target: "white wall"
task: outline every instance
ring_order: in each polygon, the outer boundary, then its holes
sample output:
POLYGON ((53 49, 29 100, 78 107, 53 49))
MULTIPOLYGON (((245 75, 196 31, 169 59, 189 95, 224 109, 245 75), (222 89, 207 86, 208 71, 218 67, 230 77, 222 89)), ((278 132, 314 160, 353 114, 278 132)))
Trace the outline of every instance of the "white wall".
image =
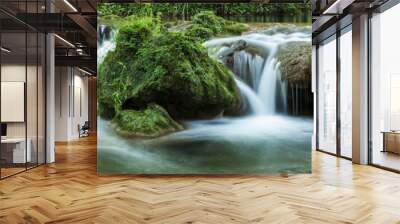
MULTIPOLYGON (((25 65, 11 64, 7 64, 9 65, 2 65, 1 68, 1 81, 12 81, 25 82, 26 69, 25 65)), ((25 137, 25 122, 10 122, 12 123, 7 123, 7 137, 25 137)), ((2 110, 6 110, 8 108, 1 108, 2 110)))
POLYGON ((56 67, 55 70, 55 141, 67 141, 68 139, 69 127, 68 123, 69 111, 69 95, 68 97, 70 83, 69 68, 65 67, 56 67))
MULTIPOLYGON (((26 111, 26 120, 23 118, 21 122, 5 122, 7 125, 7 138, 24 138, 25 134, 29 140, 31 150, 32 152, 32 161, 35 162, 37 157, 40 163, 44 163, 45 138, 44 140, 45 133, 44 102, 45 97, 44 94, 44 76, 41 66, 31 65, 25 66, 25 64, 19 64, 16 63, 12 64, 3 64, 1 67, 1 82, 20 82, 26 84, 26 108, 24 101, 22 107, 18 108, 4 107, 4 104, 1 109, 3 113, 17 113, 17 111, 9 111, 12 110, 21 110, 20 112, 23 117, 26 111)), ((20 94, 24 94, 25 89, 19 90, 20 94)), ((8 98, 7 95, 2 95, 2 98, 8 98)), ((2 88, 2 94, 8 94, 4 92, 2 88)))
MULTIPOLYGON (((33 88, 27 88, 27 107, 27 111, 28 129, 36 130, 36 122, 37 118, 36 111, 37 104, 36 81, 32 76, 36 77, 36 66, 29 66, 14 64, 3 64, 1 67, 1 82, 22 82, 26 83, 25 76, 26 78, 26 72, 27 70, 28 81, 28 85, 33 88)), ((7 122, 7 131, 8 137, 25 137, 25 122, 7 122)), ((7 110, 9 108, 0 108, 3 110, 7 110)), ((24 110, 24 108, 21 109, 24 110)), ((29 138, 29 132, 28 135, 29 138)))
POLYGON ((79 138, 78 125, 83 125, 88 119, 88 78, 81 72, 78 69, 70 67, 56 67, 56 76, 55 107, 55 123, 56 127, 55 138, 56 141, 70 141, 79 138))

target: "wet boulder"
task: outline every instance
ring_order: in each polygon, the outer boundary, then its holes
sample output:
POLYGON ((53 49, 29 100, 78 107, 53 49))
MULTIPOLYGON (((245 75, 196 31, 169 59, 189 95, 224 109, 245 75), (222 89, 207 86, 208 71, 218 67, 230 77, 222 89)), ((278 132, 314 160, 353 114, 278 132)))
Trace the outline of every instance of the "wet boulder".
POLYGON ((113 125, 115 125, 116 132, 123 136, 130 137, 142 137, 151 138, 161 136, 169 133, 178 131, 183 130, 182 126, 171 118, 166 110, 160 106, 155 104, 149 104, 146 108, 139 110, 135 110, 129 109, 120 111, 116 117, 113 121, 113 125))
POLYGON ((280 48, 277 54, 278 61, 280 62, 281 76, 282 80, 286 80, 290 83, 295 84, 300 84, 311 85, 311 58, 312 48, 311 43, 307 42, 291 42, 280 47, 280 48))
POLYGON ((156 103, 162 106, 175 118, 208 118, 213 117, 233 108, 240 103, 240 94, 235 83, 233 75, 222 65, 215 60, 209 57, 207 51, 200 43, 181 33, 166 33, 155 38, 147 43, 140 49, 131 71, 127 76, 127 80, 134 83, 128 91, 126 100, 122 104, 122 108, 139 108, 150 103, 156 103))
POLYGON ((232 113, 240 108, 242 97, 236 85, 233 74, 221 64, 209 56, 207 51, 200 42, 182 32, 168 32, 154 31, 154 24, 150 23, 131 25, 129 29, 120 29, 119 34, 122 38, 121 30, 130 37, 126 39, 117 38, 116 49, 108 53, 103 62, 99 67, 98 78, 98 91, 99 115, 105 118, 113 120, 119 133, 126 135, 130 133, 136 136, 157 136, 161 134, 168 133, 172 130, 179 130, 173 120, 211 118, 226 113, 232 113), (156 103, 158 113, 163 115, 155 118, 150 112, 156 110, 148 107, 156 103), (143 123, 148 120, 156 123, 148 127, 134 125, 135 122, 143 123), (168 117, 159 112, 164 109, 168 117), (163 120, 161 127, 157 120, 163 120), (136 38, 131 37, 128 33, 133 34, 136 38))

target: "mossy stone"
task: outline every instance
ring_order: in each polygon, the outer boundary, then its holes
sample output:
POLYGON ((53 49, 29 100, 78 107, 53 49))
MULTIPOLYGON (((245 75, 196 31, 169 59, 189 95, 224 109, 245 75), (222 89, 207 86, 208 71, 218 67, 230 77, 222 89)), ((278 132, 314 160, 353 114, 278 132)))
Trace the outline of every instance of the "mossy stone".
POLYGON ((220 33, 222 32, 225 25, 225 20, 221 17, 216 16, 212 11, 205 11, 197 14, 193 17, 192 22, 193 24, 198 25, 202 27, 210 29, 214 34, 220 33))
MULTIPOLYGON (((235 111, 241 103, 242 98, 234 80, 233 74, 221 64, 209 56, 207 51, 198 39, 187 35, 183 32, 170 32, 160 29, 157 21, 147 20, 132 21, 139 24, 131 24, 119 30, 116 49, 108 53, 103 62, 99 67, 98 78, 98 90, 99 112, 100 116, 110 119, 139 121, 136 116, 144 118, 142 114, 149 105, 156 104, 165 109, 172 119, 195 118, 193 119, 211 118, 227 112, 235 111), (122 39, 125 35, 127 39, 122 39)), ((159 129, 148 127, 142 130, 134 125, 124 126, 124 122, 116 122, 116 128, 127 133, 132 132, 136 135, 141 132, 147 136, 152 136, 151 132, 159 133, 159 129)), ((169 128, 165 130, 176 130, 174 125, 169 128)), ((164 122, 168 126, 174 123, 164 122)))
POLYGON ((280 62, 281 76, 283 80, 287 80, 290 83, 303 85, 304 84, 308 85, 311 81, 311 56, 312 48, 311 43, 303 42, 293 42, 286 44, 281 47, 278 52, 278 61, 280 62))
POLYGON ((169 133, 178 131, 183 130, 182 126, 171 118, 166 110, 160 106, 155 104, 151 104, 145 108, 141 110, 135 110, 129 109, 120 111, 113 121, 116 126, 115 130, 122 136, 131 137, 147 137, 152 138, 161 136, 169 133))
POLYGON ((127 99, 122 106, 124 108, 140 108, 152 102, 156 103, 164 107, 175 118, 209 118, 220 114, 234 107, 239 103, 241 98, 239 91, 236 86, 233 75, 222 65, 213 59, 209 57, 207 50, 198 41, 179 32, 177 33, 165 33, 144 44, 138 53, 137 58, 133 65, 134 69, 130 74, 134 81, 133 88, 128 90, 127 99))
POLYGON ((213 36, 213 31, 208 28, 197 25, 192 25, 192 26, 185 30, 185 34, 194 38, 198 38, 201 41, 205 41, 211 39, 213 36))

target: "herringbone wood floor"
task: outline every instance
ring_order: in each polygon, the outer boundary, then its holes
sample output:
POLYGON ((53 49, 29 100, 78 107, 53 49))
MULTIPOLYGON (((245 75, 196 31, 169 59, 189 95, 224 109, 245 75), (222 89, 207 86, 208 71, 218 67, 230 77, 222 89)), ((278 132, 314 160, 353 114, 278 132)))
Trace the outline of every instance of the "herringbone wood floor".
POLYGON ((313 175, 273 176, 121 176, 97 176, 96 171, 96 142, 94 137, 67 144, 58 144, 55 164, 40 167, 10 178, 0 181, 0 223, 169 223, 173 224, 184 223, 211 223, 215 224, 230 223, 371 223, 375 224, 400 223, 400 175, 371 167, 354 165, 348 161, 318 152, 313 153, 313 175))

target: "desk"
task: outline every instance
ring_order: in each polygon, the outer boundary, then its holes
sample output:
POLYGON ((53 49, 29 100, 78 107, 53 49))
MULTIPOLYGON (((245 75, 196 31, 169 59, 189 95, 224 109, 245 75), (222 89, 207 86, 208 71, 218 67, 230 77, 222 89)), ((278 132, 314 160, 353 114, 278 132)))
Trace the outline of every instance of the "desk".
POLYGON ((28 138, 26 142, 28 143, 26 149, 27 149, 25 152, 25 138, 4 138, 6 139, 1 139, 2 151, 2 156, 4 159, 3 154, 4 151, 6 155, 8 154, 12 154, 12 156, 13 157, 9 156, 10 158, 5 160, 10 160, 7 162, 18 164, 18 163, 22 163, 31 162, 31 139, 28 138), (14 146, 11 149, 10 146, 14 146), (12 161, 10 161, 11 159, 12 158, 12 161))
POLYGON ((383 134, 383 151, 381 152, 390 152, 398 154, 400 154, 400 131, 385 131, 387 132, 382 132, 383 134))

